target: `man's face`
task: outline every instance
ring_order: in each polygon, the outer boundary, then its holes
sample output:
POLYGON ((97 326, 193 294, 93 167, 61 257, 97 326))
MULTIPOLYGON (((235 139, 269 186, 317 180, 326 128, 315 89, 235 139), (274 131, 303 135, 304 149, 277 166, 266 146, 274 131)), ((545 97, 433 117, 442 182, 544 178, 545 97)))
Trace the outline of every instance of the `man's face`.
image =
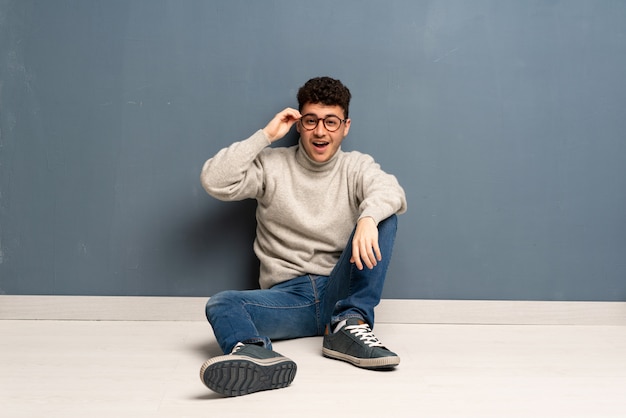
POLYGON ((347 136, 350 126, 350 119, 340 123, 339 129, 331 133, 326 127, 322 119, 326 118, 329 116, 335 116, 342 120, 344 119, 344 113, 342 108, 337 105, 330 106, 319 104, 306 103, 301 110, 302 116, 313 115, 319 119, 317 126, 311 130, 305 129, 302 123, 302 120, 297 123, 297 130, 301 137, 301 141, 305 151, 310 158, 317 162, 326 162, 336 153, 340 146, 343 139, 347 136))

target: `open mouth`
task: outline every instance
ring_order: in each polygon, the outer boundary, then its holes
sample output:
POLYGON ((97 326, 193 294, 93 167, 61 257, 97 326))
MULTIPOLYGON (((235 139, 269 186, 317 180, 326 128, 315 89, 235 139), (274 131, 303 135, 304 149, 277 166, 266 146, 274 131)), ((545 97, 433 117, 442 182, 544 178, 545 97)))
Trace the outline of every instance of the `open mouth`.
POLYGON ((314 141, 312 145, 318 149, 322 149, 329 145, 329 142, 319 141, 314 141))

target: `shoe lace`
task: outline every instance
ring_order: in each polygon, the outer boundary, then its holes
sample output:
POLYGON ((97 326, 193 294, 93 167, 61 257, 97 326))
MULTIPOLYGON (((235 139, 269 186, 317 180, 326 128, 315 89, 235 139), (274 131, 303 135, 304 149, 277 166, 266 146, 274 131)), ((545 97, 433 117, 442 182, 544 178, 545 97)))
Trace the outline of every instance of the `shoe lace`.
POLYGON ((231 354, 234 354, 240 350, 246 345, 242 344, 244 343, 238 342, 233 349, 232 348, 231 354))
POLYGON ((362 324, 358 325, 350 325, 345 327, 345 329, 353 334, 357 337, 361 339, 364 343, 370 347, 383 347, 382 343, 378 339, 373 333, 367 324, 362 324))

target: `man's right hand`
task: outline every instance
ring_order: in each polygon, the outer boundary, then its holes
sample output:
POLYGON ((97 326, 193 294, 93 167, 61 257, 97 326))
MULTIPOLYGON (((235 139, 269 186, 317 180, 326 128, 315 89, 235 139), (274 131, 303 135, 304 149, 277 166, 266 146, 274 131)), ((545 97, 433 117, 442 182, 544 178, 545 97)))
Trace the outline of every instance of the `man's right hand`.
POLYGON ((270 143, 278 140, 284 137, 289 131, 293 125, 295 123, 300 119, 301 115, 298 110, 291 108, 286 108, 275 116, 267 125, 263 130, 270 143))

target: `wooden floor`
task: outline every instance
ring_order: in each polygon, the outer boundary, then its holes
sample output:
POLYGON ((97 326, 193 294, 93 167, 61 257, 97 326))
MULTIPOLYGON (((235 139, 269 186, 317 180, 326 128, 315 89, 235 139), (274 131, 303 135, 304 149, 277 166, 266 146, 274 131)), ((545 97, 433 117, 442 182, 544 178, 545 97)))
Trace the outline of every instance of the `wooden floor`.
POLYGON ((200 321, 46 321, 0 320, 0 416, 5 417, 251 417, 500 417, 626 417, 626 326, 458 325, 379 324, 374 331, 382 341, 401 356, 401 365, 393 372, 372 372, 322 357, 320 337, 274 343, 275 349, 297 362, 298 373, 291 387, 234 398, 224 398, 206 389, 198 378, 199 367, 206 358, 220 353, 208 324, 200 321))

